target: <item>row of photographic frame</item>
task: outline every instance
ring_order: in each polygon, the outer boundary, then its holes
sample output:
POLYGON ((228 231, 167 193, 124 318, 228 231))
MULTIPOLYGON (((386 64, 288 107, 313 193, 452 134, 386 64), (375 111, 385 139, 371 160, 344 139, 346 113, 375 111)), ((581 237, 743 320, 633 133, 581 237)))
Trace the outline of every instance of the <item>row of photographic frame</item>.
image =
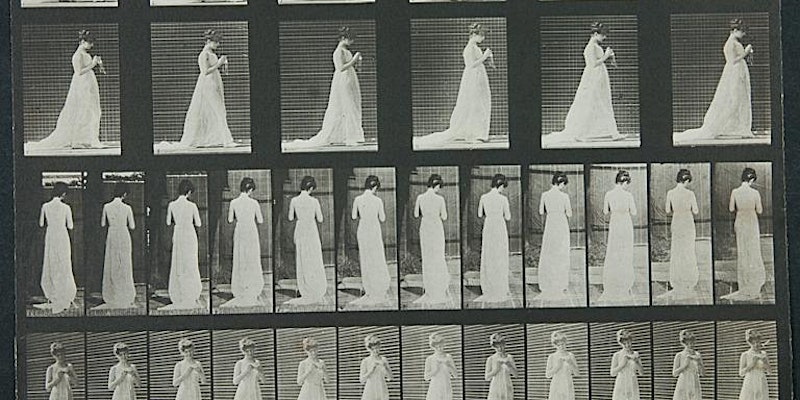
POLYGON ((776 250, 776 221, 783 218, 772 188, 772 164, 768 162, 733 163, 549 165, 391 168, 234 170, 175 172, 34 173, 18 185, 18 263, 28 317, 67 316, 170 315, 401 310, 540 308, 668 305, 775 304, 775 265, 784 259, 776 250), (69 223, 57 211, 70 213, 69 223))

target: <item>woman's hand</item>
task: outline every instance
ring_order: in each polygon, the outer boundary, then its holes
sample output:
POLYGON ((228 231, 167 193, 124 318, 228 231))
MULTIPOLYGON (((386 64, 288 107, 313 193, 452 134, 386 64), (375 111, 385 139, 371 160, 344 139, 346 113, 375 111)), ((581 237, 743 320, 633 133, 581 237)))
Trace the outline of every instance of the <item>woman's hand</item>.
POLYGON ((751 44, 748 44, 744 49, 746 54, 753 54, 753 48, 751 44))
POLYGON ((486 48, 483 53, 485 59, 491 59, 493 56, 493 52, 490 48, 486 48))
POLYGON ((93 68, 95 66, 102 65, 102 61, 100 57, 96 55, 92 57, 92 64, 93 68))
POLYGON ((228 60, 227 56, 224 55, 220 57, 217 63, 218 66, 226 65, 228 64, 228 60))
POLYGON ((358 62, 362 61, 363 58, 361 53, 360 52, 356 52, 353 57, 356 62, 358 62))
POLYGON ((615 56, 614 50, 609 47, 607 47, 604 53, 604 57, 607 59, 615 56))

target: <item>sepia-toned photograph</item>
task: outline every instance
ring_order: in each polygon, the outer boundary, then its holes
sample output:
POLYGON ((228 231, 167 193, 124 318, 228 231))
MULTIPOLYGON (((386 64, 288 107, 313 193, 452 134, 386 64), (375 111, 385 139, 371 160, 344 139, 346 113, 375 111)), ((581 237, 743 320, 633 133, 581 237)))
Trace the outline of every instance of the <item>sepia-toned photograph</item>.
POLYGON ((121 73, 118 26, 114 24, 71 24, 67 25, 23 25, 22 30, 22 99, 23 119, 21 127, 24 144, 24 156, 108 156, 121 154, 120 109, 120 77, 121 73))
POLYGON ((768 162, 742 162, 740 163, 717 163, 713 165, 713 195, 714 201, 712 214, 714 231, 714 273, 716 304, 773 304, 775 299, 774 253, 772 188, 772 164, 768 162))
POLYGON ((673 128, 673 144, 677 146, 770 145, 772 140, 772 127, 771 92, 772 88, 770 44, 771 38, 769 13, 730 13, 726 14, 677 14, 671 16, 671 37, 673 128))
POLYGON ((616 306, 646 306, 650 304, 650 289, 649 266, 647 168, 647 164, 595 164, 590 167, 587 182, 587 207, 589 228, 588 247, 588 272, 590 305, 599 307, 616 306))
POLYGON ((462 326, 455 325, 435 326, 401 326, 402 346, 402 365, 403 399, 419 400, 438 399, 454 399, 463 398, 464 393, 462 360, 464 356, 462 341, 462 326))
POLYGON ((214 211, 211 223, 218 237, 217 257, 212 257, 211 267, 212 303, 213 312, 218 314, 269 313, 273 311, 272 256, 272 208, 273 204, 271 174, 269 170, 229 170, 221 174, 215 171, 209 175, 209 193, 213 194, 212 198, 221 199, 217 206, 212 204, 214 211))
POLYGON ((99 176, 89 174, 85 193, 87 200, 85 214, 88 222, 85 226, 86 236, 93 238, 104 238, 104 240, 87 240, 86 245, 86 307, 88 316, 106 316, 147 315, 147 287, 149 267, 146 257, 146 243, 145 175, 140 170, 131 172, 104 172, 99 176), (95 219, 100 214, 100 220, 95 219))
POLYGON ((370 399, 397 400, 401 399, 401 347, 400 328, 395 326, 376 327, 370 326, 362 327, 343 327, 338 329, 338 399, 370 399))
POLYGON ((527 307, 535 308, 562 307, 583 307, 587 305, 586 272, 586 238, 584 180, 585 176, 583 165, 531 165, 528 169, 528 185, 526 195, 525 231, 524 236, 525 255, 524 264, 527 307))
POLYGON ((86 337, 86 352, 87 398, 135 399, 144 396, 148 393, 149 350, 147 332, 123 332, 87 332, 86 337))
POLYGON ((379 168, 358 168, 337 170, 337 188, 346 188, 347 193, 341 193, 336 197, 347 201, 335 202, 339 219, 337 266, 337 285, 338 309, 345 311, 386 310, 399 310, 398 284, 397 237, 396 233, 397 225, 396 184, 394 168, 379 168))
POLYGON ((378 151, 377 118, 377 59, 375 22, 371 20, 326 20, 322 21, 281 21, 279 36, 280 48, 281 140, 282 152, 378 151))
POLYGON ((277 330, 276 366, 277 372, 277 400, 312 399, 316 400, 333 399, 338 398, 338 368, 337 335, 336 328, 331 327, 317 328, 290 328, 277 330))
POLYGON ((40 185, 29 187, 27 196, 30 210, 17 216, 26 219, 18 221, 16 237, 22 248, 18 250, 17 262, 26 266, 27 273, 25 283, 21 289, 25 295, 25 308, 27 317, 75 317, 84 315, 86 252, 86 245, 84 209, 86 205, 85 198, 86 174, 82 172, 42 172, 38 180, 40 185))
POLYGON ((232 399, 275 399, 275 374, 274 331, 270 329, 240 329, 238 330, 216 330, 212 332, 213 370, 213 377, 212 381, 215 398, 232 399))
POLYGON ((505 149, 509 147, 507 70, 508 60, 505 18, 479 18, 411 19, 411 77, 414 150, 446 150, 505 149))
POLYGON ((688 164, 650 164, 650 218, 649 222, 650 232, 651 287, 654 305, 690 305, 713 304, 711 205, 711 180, 710 165, 705 163, 692 163, 688 164))
POLYGON ((548 399, 565 399, 586 400, 590 399, 589 388, 589 334, 587 324, 580 323, 570 324, 528 324, 526 328, 527 390, 527 398, 548 399))
POLYGON ((464 357, 464 377, 466 398, 473 399, 497 399, 520 400, 525 399, 525 334, 523 325, 469 325, 463 327, 464 357))
POLYGON ((717 354, 715 330, 715 322, 678 321, 680 322, 653 322, 653 361, 654 397, 658 399, 700 399, 715 398, 715 377, 717 354))
POLYGON ((462 276, 463 286, 463 308, 489 309, 494 308, 523 308, 522 209, 520 166, 477 166, 468 168, 469 178, 462 182, 461 210, 463 217, 461 225, 463 268, 462 276))
POLYGON ((201 400, 210 400, 212 396, 211 382, 214 369, 212 365, 211 350, 211 332, 206 330, 198 331, 155 331, 149 333, 149 388, 148 392, 150 398, 183 398, 201 400))
POLYGON ((639 89, 638 23, 635 15, 587 15, 583 16, 549 16, 540 18, 541 116, 542 132, 541 143, 543 149, 560 148, 627 148, 640 146, 639 89))
POLYGON ((151 249, 149 315, 185 315, 208 314, 210 302, 209 284, 210 255, 213 249, 217 247, 216 240, 211 235, 212 231, 209 227, 209 185, 208 172, 172 172, 161 176, 148 175, 148 185, 152 198, 157 198, 159 203, 150 207, 152 225, 150 231, 151 249))
POLYGON ((416 167, 403 176, 398 188, 402 185, 405 195, 397 197, 406 203, 401 206, 402 218, 400 245, 400 285, 402 309, 461 309, 461 279, 462 267, 459 207, 459 167, 416 167))
POLYGON ((169 22, 151 24, 151 40, 153 131, 154 154, 185 154, 250 153, 251 135, 248 25, 247 21, 222 21, 218 22, 169 22))
POLYGON ((276 202, 273 206, 277 215, 274 229, 277 235, 275 247, 275 303, 277 312, 309 312, 334 311, 336 302, 336 261, 334 219, 334 192, 333 171, 329 169, 292 169, 272 171, 276 182, 281 182, 280 196, 276 196, 276 202))
POLYGON ((591 385, 590 399, 621 399, 652 398, 652 348, 651 337, 652 331, 651 324, 647 322, 639 323, 593 323, 588 326, 591 334, 589 346, 590 351, 591 385))

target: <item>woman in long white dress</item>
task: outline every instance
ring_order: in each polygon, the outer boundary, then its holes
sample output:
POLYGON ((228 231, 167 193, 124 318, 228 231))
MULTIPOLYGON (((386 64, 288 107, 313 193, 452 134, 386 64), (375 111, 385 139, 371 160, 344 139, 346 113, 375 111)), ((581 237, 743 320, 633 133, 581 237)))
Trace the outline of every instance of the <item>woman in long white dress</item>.
POLYGON ((443 335, 437 332, 432 332, 429 337, 429 346, 434 352, 425 359, 423 380, 430 383, 426 394, 426 400, 453 400, 453 395, 451 379, 454 379, 458 377, 456 365, 451 355, 445 352, 446 340, 443 335))
POLYGON ((184 358, 176 364, 173 372, 172 385, 177 388, 177 392, 175 400, 201 400, 202 396, 200 385, 205 384, 206 382, 205 374, 201 363, 194 358, 194 345, 191 340, 184 338, 179 340, 178 347, 179 351, 184 358))
POLYGON ((754 136, 752 129, 751 91, 749 68, 745 59, 753 53, 752 45, 745 46, 740 42, 746 33, 746 29, 741 19, 735 19, 730 22, 730 34, 723 48, 725 64, 713 98, 703 120, 703 125, 699 128, 689 130, 675 134, 673 139, 677 143, 681 142, 712 139, 737 138, 749 138, 754 136))
POLYGON ((318 342, 313 338, 303 338, 302 347, 308 356, 299 363, 297 377, 297 384, 301 386, 300 392, 297 400, 327 400, 324 386, 329 380, 326 363, 318 356, 318 342))
POLYGON ((679 340, 684 347, 683 351, 676 354, 674 359, 673 366, 672 375, 678 379, 674 390, 673 400, 702 400, 702 393, 700 379, 704 374, 704 366, 701 354, 694 349, 695 337, 691 331, 685 330, 681 330, 679 334, 679 340))
POLYGON ((763 210, 760 193, 752 187, 757 178, 756 170, 748 167, 743 170, 741 180, 741 185, 730 193, 729 211, 736 213, 734 228, 736 236, 737 254, 737 276, 738 290, 722 297, 722 299, 739 301, 756 300, 760 298, 762 288, 766 281, 766 272, 761 250, 760 230, 758 216, 763 210))
POLYGON ((476 298, 475 302, 497 303, 511 300, 509 284, 509 237, 506 222, 512 220, 508 198, 502 193, 508 185, 507 178, 502 174, 496 174, 492 179, 490 191, 482 195, 479 201, 478 218, 485 218, 482 231, 481 261, 480 268, 480 279, 482 295, 476 298))
POLYGON ((687 169, 680 169, 676 178, 676 186, 667 192, 665 210, 667 214, 672 214, 670 229, 671 238, 670 253, 670 263, 669 278, 671 290, 661 296, 665 298, 677 300, 695 297, 695 287, 698 281, 699 275, 696 252, 696 230, 694 216, 700 212, 694 192, 686 187, 692 180, 691 172, 687 169))
POLYGON ((183 147, 197 148, 202 147, 217 147, 221 146, 230 147, 235 146, 227 121, 223 83, 220 69, 225 68, 228 64, 227 56, 218 57, 216 51, 222 39, 222 35, 213 29, 204 32, 205 44, 198 57, 199 74, 189 107, 187 111, 183 128, 183 132, 179 145, 183 147))
POLYGON ((236 223, 233 238, 233 253, 231 283, 231 287, 234 298, 220 306, 223 307, 246 307, 263 305, 259 298, 263 290, 264 286, 259 235, 257 224, 262 224, 264 220, 259 202, 251 197, 256 188, 255 181, 249 177, 244 177, 240 184, 240 195, 230 202, 227 223, 236 223))
POLYGON ((131 236, 129 230, 136 229, 132 207, 124 202, 129 192, 128 184, 124 182, 115 184, 114 193, 114 199, 104 205, 101 220, 101 227, 108 226, 105 246, 102 288, 102 295, 104 303, 94 309, 113 308, 133 308, 136 294, 133 276, 131 236))
POLYGON ((627 329, 622 329, 617 332, 617 341, 622 349, 613 354, 610 371, 611 376, 615 378, 612 400, 640 400, 640 391, 638 381, 638 375, 642 375, 644 371, 639 353, 636 351, 632 350, 632 335, 627 329))
POLYGON ((177 309, 194 309, 202 307, 200 300, 202 289, 201 277, 199 268, 198 239, 195 228, 200 227, 202 223, 197 205, 189 199, 195 188, 189 180, 182 180, 178 186, 179 197, 168 204, 166 223, 169 227, 174 221, 172 241, 171 260, 168 288, 171 304, 160 308, 164 310, 177 309))
POLYGON ((567 337, 562 331, 554 331, 551 335, 551 343, 557 350, 548 356, 545 373, 546 378, 551 379, 547 400, 575 400, 573 377, 581 374, 577 362, 573 353, 567 351, 567 337))
POLYGON ((445 199, 438 193, 444 183, 442 177, 437 174, 432 174, 428 180, 426 192, 417 197, 413 213, 415 218, 421 218, 419 232, 422 266, 424 294, 413 302, 415 303, 426 304, 443 304, 449 302, 449 292, 450 276, 445 255, 445 239, 443 222, 448 218, 445 199))
POLYGON ((364 387, 361 398, 361 400, 389 400, 389 394, 387 382, 393 380, 393 375, 391 367, 386 357, 381 354, 381 340, 376 334, 369 334, 364 339, 365 346, 370 355, 363 359, 360 364, 359 381, 364 387))
POLYGON ((71 208, 63 201, 67 194, 68 186, 62 182, 55 182, 52 192, 52 200, 42 205, 39 221, 39 227, 46 227, 41 282, 41 287, 48 303, 40 305, 36 308, 49 309, 55 314, 61 313, 73 305, 77 292, 72 266, 72 253, 69 232, 74 226, 71 208))
POLYGON ((748 329, 745 333, 745 339, 750 348, 741 354, 739 366, 739 376, 743 378, 743 382, 739 396, 739 400, 766 400, 770 399, 769 390, 766 374, 772 373, 768 354, 763 348, 764 343, 760 332, 753 329, 748 329))
POLYGON ((569 181, 567 175, 560 171, 556 171, 551 180, 552 185, 550 190, 542 193, 539 205, 539 215, 546 215, 543 234, 538 267, 538 278, 541 294, 537 296, 537 300, 554 300, 566 298, 566 291, 569 285, 569 277, 571 265, 570 248, 570 229, 568 219, 572 216, 572 212, 569 195, 564 190, 569 181))
POLYGON ((488 48, 482 51, 479 46, 485 39, 486 29, 481 23, 473 23, 469 28, 469 38, 467 44, 462 53, 465 67, 462 76, 455 106, 451 115, 448 129, 416 138, 415 145, 424 147, 433 146, 455 141, 464 141, 473 143, 489 141, 489 137, 491 110, 491 92, 485 63, 494 66, 493 51, 488 48))
POLYGON ((135 364, 129 363, 129 347, 124 343, 116 343, 113 347, 114 356, 118 359, 118 363, 112 366, 109 371, 108 382, 108 390, 113 391, 112 400, 136 400, 136 389, 141 383, 141 379, 135 364))
POLYGON ((235 363, 232 382, 237 388, 234 396, 234 400, 262 400, 260 383, 265 382, 266 378, 261 362, 255 358, 255 342, 248 338, 242 338, 239 342, 239 348, 242 353, 243 357, 235 363))
POLYGON ((621 304, 628 303, 634 300, 631 292, 635 279, 633 260, 634 234, 632 217, 637 214, 636 206, 633 195, 627 190, 631 182, 631 176, 627 171, 621 170, 615 175, 615 188, 606 193, 604 198, 603 213, 610 214, 605 256, 603 268, 603 292, 598 301, 607 304, 621 304))
POLYGON ((294 233, 297 285, 300 293, 300 297, 288 300, 287 304, 303 305, 324 303, 328 284, 324 266, 321 241, 317 224, 323 222, 323 215, 319 200, 310 195, 317 186, 315 179, 310 176, 305 176, 301 181, 299 195, 291 199, 289 207, 288 218, 290 222, 297 218, 294 233))
POLYGON ((490 336, 490 346, 495 350, 494 354, 487 358, 485 368, 484 379, 490 382, 489 390, 487 400, 514 400, 514 391, 512 377, 518 373, 513 356, 505 351, 506 339, 503 334, 495 333, 490 336))
POLYGON ((352 208, 351 216, 353 220, 360 219, 357 230, 357 236, 362 285, 364 290, 364 295, 358 299, 354 300, 351 304, 363 305, 384 303, 388 301, 388 293, 391 279, 386 261, 381 225, 386 219, 383 201, 376 194, 380 187, 380 181, 377 176, 371 175, 366 178, 364 192, 355 198, 352 208))
POLYGON ((321 129, 317 134, 308 139, 298 139, 284 144, 284 149, 297 149, 318 147, 339 144, 344 144, 348 146, 355 146, 365 141, 362 120, 361 92, 357 73, 357 69, 362 59, 361 52, 352 53, 348 47, 355 41, 355 36, 347 26, 339 29, 339 42, 333 53, 333 62, 335 70, 333 75, 328 102, 321 129))
POLYGON ((50 347, 50 355, 54 358, 55 362, 49 366, 46 371, 45 389, 49 394, 49 400, 73 400, 73 385, 78 385, 79 381, 73 365, 67 361, 65 347, 59 342, 53 342, 50 347))
POLYGON ((79 45, 71 59, 73 74, 68 93, 54 130, 45 138, 38 142, 29 143, 30 148, 37 149, 80 148, 97 148, 102 147, 99 136, 101 112, 99 88, 94 71, 95 66, 102 68, 102 60, 98 55, 93 56, 89 53, 95 42, 94 34, 86 30, 81 30, 78 35, 79 45))
POLYGON ((542 145, 547 146, 553 144, 568 142, 623 140, 626 136, 619 133, 617 126, 613 108, 610 81, 606 64, 610 58, 612 65, 616 65, 614 51, 608 46, 604 51, 601 45, 608 35, 608 28, 600 22, 594 22, 591 26, 591 36, 583 52, 585 67, 572 104, 566 117, 564 130, 546 135, 542 138, 542 145))

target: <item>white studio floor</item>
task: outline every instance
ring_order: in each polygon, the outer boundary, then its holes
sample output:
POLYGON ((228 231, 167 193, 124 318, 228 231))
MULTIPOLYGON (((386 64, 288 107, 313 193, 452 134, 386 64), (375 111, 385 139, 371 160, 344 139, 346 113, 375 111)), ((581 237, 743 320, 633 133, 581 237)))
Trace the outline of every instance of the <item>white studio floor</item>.
POLYGON ((283 142, 281 148, 282 153, 301 153, 334 152, 378 152, 378 146, 377 142, 368 142, 356 145, 350 146, 342 144, 329 145, 325 146, 304 148, 288 149, 285 144, 289 142, 283 142))
POLYGON ((24 147, 24 156, 49 156, 53 157, 68 156, 117 156, 121 154, 120 142, 116 141, 117 142, 103 142, 103 148, 91 148, 75 149, 71 148, 55 149, 32 149, 26 144, 24 147))
POLYGON ((247 154, 251 153, 251 145, 249 144, 238 144, 234 147, 216 147, 196 148, 192 148, 165 146, 154 145, 153 149, 155 155, 162 155, 185 154, 189 155, 202 154, 247 154))
POLYGON ((152 6, 177 6, 200 5, 246 5, 248 0, 151 0, 150 2, 152 6))
POLYGON ((478 150, 501 149, 509 149, 509 139, 508 135, 491 135, 489 141, 485 142, 478 142, 456 141, 449 142, 432 146, 425 146, 418 143, 418 137, 413 138, 413 151, 420 151, 451 150, 478 150))
POLYGON ((22 0, 22 8, 31 7, 118 7, 118 0, 73 0, 69 1, 57 0, 22 0))
POLYGON ((771 135, 760 135, 753 138, 741 138, 719 139, 713 139, 673 142, 675 146, 711 146, 740 145, 771 145, 771 135))
POLYGON ((629 136, 622 140, 583 141, 548 143, 547 139, 547 135, 542 136, 542 148, 547 149, 567 149, 590 148, 637 148, 641 145, 639 136, 629 136))

